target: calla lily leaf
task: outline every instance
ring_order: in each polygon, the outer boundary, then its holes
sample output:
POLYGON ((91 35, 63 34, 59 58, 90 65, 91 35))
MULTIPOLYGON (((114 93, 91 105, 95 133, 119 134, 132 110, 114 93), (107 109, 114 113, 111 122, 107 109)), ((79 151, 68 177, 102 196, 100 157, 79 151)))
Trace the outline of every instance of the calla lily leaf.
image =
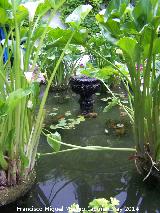
POLYGON ((92 6, 90 5, 81 5, 75 9, 66 19, 66 23, 69 23, 72 27, 77 28, 79 27, 82 22, 88 14, 92 9, 92 6))
POLYGON ((45 2, 43 1, 45 0, 41 0, 39 1, 33 2, 29 2, 22 4, 28 11, 29 13, 29 21, 31 21, 32 22, 35 16, 36 11, 39 5, 45 2))
POLYGON ((118 46, 123 50, 125 54, 129 55, 131 59, 132 58, 135 57, 135 52, 137 45, 137 41, 133 38, 128 37, 124 37, 120 39, 117 43, 118 46))

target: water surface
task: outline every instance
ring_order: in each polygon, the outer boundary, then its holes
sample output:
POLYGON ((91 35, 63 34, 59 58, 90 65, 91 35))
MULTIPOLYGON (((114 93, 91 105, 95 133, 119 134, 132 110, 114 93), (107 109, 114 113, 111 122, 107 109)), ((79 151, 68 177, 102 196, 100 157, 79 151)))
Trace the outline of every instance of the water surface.
MULTIPOLYGON (((40 158, 37 163, 36 169, 37 173, 37 182, 29 194, 24 198, 20 200, 15 204, 1 209, 3 213, 10 212, 14 213, 17 212, 17 207, 25 208, 30 207, 42 208, 43 212, 50 212, 48 207, 56 208, 57 212, 62 212, 67 213, 67 207, 74 203, 78 203, 83 208, 87 208, 89 202, 95 198, 105 198, 116 197, 120 202, 121 212, 138 212, 133 210, 138 207, 140 213, 156 213, 160 212, 160 187, 155 183, 148 183, 143 182, 141 177, 139 177, 135 169, 134 162, 128 159, 131 153, 125 152, 110 152, 104 151, 100 152, 84 151, 74 151, 74 152, 59 154, 40 158), (124 207, 131 207, 129 209, 124 207)), ((105 102, 101 100, 102 96, 96 96, 96 102, 95 109, 99 115, 94 119, 87 119, 74 129, 68 130, 60 130, 63 142, 85 146, 88 145, 95 145, 119 147, 132 147, 134 146, 131 128, 128 121, 126 134, 122 136, 118 136, 113 132, 105 133, 106 123, 109 119, 115 120, 120 122, 124 122, 124 119, 120 118, 118 109, 114 109, 108 113, 104 113, 103 109, 106 104, 105 102)), ((53 112, 57 107, 59 115, 63 115, 67 111, 71 111, 74 118, 78 113, 79 109, 76 96, 70 95, 65 98, 65 96, 56 97, 51 93, 46 106, 48 113, 53 112)), ((43 135, 40 141, 39 152, 50 152, 52 151, 46 143, 46 139, 43 135)), ((55 122, 54 118, 48 116, 47 120, 50 123, 55 122)))

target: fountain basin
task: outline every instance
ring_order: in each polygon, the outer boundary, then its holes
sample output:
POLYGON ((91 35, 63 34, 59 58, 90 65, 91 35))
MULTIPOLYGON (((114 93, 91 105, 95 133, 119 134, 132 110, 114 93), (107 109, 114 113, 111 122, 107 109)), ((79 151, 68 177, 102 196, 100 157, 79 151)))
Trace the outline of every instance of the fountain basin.
POLYGON ((100 82, 99 80, 95 78, 91 78, 87 76, 83 75, 78 75, 80 76, 75 76, 71 78, 70 83, 72 91, 80 95, 79 104, 80 104, 81 114, 85 115, 93 112, 93 107, 94 103, 93 94, 94 94, 99 91, 100 87, 100 82))

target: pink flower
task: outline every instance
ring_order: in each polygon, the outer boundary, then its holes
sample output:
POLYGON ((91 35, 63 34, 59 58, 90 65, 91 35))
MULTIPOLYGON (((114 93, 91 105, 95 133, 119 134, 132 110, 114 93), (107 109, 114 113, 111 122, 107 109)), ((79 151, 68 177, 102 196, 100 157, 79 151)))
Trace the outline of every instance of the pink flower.
MULTIPOLYGON (((141 63, 139 68, 142 73, 143 70, 143 65, 141 63)), ((136 65, 136 69, 138 72, 138 65, 136 65)))
POLYGON ((81 63, 80 66, 82 69, 84 66, 84 64, 81 63))

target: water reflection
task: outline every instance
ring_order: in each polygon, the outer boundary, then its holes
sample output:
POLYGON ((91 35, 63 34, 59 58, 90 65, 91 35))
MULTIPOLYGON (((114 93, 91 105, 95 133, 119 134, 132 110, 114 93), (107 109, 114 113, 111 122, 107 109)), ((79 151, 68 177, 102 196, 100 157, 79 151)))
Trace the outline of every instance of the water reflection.
MULTIPOLYGON (((131 207, 128 212, 137 212, 133 209, 139 208, 139 213, 160 213, 160 186, 155 182, 147 182, 143 183, 142 178, 138 176, 135 170, 134 162, 128 160, 130 153, 125 153, 115 152, 111 153, 107 152, 95 152, 77 151, 69 154, 60 154, 55 156, 45 157, 38 160, 37 169, 37 183, 28 196, 20 200, 15 204, 9 207, 0 209, 0 212, 7 213, 16 213, 16 206, 25 207, 31 207, 31 206, 43 208, 47 207, 58 208, 63 208, 63 213, 68 213, 66 208, 74 203, 78 203, 80 207, 87 208, 89 202, 95 198, 105 198, 116 197, 120 202, 120 207, 123 213, 126 212, 126 207, 131 207)), ((105 104, 99 99, 97 102, 97 108, 98 116, 95 120, 89 119, 78 126, 73 130, 62 130, 61 133, 63 141, 75 144, 86 145, 99 145, 121 147, 132 147, 132 135, 129 129, 126 134, 122 137, 118 137, 110 134, 106 135, 104 131, 107 118, 108 119, 119 119, 118 114, 116 110, 106 114, 102 112, 103 107, 105 104)), ((61 113, 71 109, 74 114, 79 107, 75 99, 71 99, 60 106, 61 113)), ((42 135, 39 148, 39 152, 46 152, 51 151, 46 142, 46 140, 42 135)), ((50 97, 48 107, 50 110, 54 107, 59 107, 59 105, 54 98, 50 97)))
POLYGON ((36 189, 39 202, 43 207, 47 206, 58 207, 64 207, 63 212, 67 212, 67 207, 73 203, 77 203, 83 208, 87 208, 90 201, 95 198, 99 198, 103 197, 108 198, 111 196, 113 196, 120 200, 120 204, 119 208, 123 210, 120 212, 126 212, 127 208, 131 212, 136 212, 137 206, 140 213, 143 212, 151 213, 156 212, 156 213, 160 212, 160 206, 159 189, 155 189, 155 186, 147 183, 142 183, 142 180, 134 173, 130 173, 130 174, 126 172, 122 174, 97 174, 90 176, 92 174, 84 174, 76 177, 72 179, 69 179, 69 173, 66 171, 66 175, 56 180, 53 178, 47 181, 38 184, 36 189))

